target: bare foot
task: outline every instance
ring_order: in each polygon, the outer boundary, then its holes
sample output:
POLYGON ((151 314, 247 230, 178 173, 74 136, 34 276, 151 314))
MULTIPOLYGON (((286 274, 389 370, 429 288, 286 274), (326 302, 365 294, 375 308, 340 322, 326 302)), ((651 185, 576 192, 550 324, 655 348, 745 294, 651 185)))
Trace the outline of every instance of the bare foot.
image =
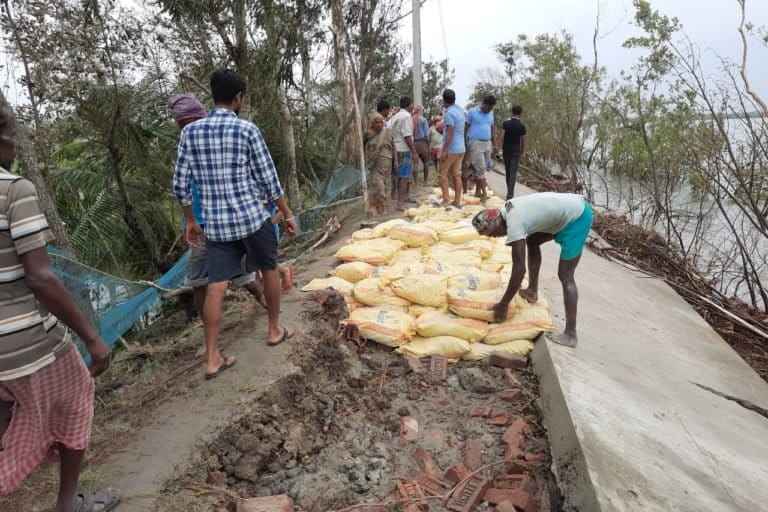
POLYGON ((519 292, 520 296, 524 298, 528 302, 533 304, 538 302, 538 295, 537 291, 530 290, 530 287, 525 289, 520 289, 519 292))
POLYGON ((578 341, 576 335, 551 333, 546 333, 545 337, 548 341, 572 348, 576 348, 578 341))

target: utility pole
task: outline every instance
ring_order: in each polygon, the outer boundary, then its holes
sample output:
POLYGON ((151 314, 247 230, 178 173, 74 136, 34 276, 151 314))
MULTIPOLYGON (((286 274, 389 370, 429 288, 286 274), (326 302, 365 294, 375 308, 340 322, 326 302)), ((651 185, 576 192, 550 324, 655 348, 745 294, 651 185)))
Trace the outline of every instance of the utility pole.
POLYGON ((413 82, 413 86, 414 104, 423 105, 422 80, 421 41, 420 18, 420 6, 421 0, 412 0, 413 4, 412 18, 413 24, 413 64, 412 68, 413 82))

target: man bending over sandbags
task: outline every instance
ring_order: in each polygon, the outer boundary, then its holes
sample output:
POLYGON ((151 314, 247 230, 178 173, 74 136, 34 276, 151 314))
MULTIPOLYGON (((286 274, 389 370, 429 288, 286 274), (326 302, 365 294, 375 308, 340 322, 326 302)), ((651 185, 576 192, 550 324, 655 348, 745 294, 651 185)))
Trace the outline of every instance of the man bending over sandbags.
POLYGON ((558 276, 562 284, 566 316, 566 325, 563 334, 544 334, 547 340, 574 348, 577 344, 576 323, 578 295, 574 274, 592 224, 593 216, 591 207, 581 195, 546 192, 517 197, 507 201, 504 208, 490 208, 482 211, 473 218, 473 226, 482 235, 498 237, 506 235, 507 245, 511 246, 513 263, 511 276, 506 291, 501 300, 494 308, 494 321, 501 322, 506 319, 509 304, 517 292, 529 302, 534 303, 538 301, 538 281, 541 262, 540 244, 553 240, 561 246, 558 276), (526 245, 528 249, 529 284, 527 289, 519 289, 525 274, 526 245))

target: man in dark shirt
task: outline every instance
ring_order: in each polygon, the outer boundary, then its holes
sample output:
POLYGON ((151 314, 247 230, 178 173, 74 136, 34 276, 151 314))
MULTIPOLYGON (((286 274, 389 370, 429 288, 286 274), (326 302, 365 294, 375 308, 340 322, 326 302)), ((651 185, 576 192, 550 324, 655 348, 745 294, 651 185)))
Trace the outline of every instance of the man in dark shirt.
POLYGON ((515 105, 512 109, 512 118, 502 123, 503 135, 503 156, 505 168, 507 187, 507 194, 506 199, 508 200, 514 197, 514 190, 519 162, 525 151, 525 146, 526 128, 520 119, 523 111, 521 106, 515 105))

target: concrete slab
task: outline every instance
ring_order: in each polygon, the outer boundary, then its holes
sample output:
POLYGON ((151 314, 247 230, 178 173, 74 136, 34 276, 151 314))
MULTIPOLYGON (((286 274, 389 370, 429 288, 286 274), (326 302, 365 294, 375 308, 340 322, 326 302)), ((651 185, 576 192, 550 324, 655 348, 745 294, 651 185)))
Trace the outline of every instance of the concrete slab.
MULTIPOLYGON (((768 511, 768 419, 699 387, 697 383, 768 408, 768 386, 693 309, 664 282, 631 271, 586 250, 576 273, 579 290, 579 347, 571 349, 539 340, 532 355, 533 365, 541 380, 542 402, 558 474, 566 499, 565 510, 594 511, 768 511)), ((556 323, 562 328, 564 316, 561 289, 556 273, 559 249, 555 243, 544 245, 541 286, 552 305, 556 323)), ((492 174, 488 180, 498 194, 505 192, 503 178, 492 174)), ((520 186, 519 194, 532 192, 520 186)))

